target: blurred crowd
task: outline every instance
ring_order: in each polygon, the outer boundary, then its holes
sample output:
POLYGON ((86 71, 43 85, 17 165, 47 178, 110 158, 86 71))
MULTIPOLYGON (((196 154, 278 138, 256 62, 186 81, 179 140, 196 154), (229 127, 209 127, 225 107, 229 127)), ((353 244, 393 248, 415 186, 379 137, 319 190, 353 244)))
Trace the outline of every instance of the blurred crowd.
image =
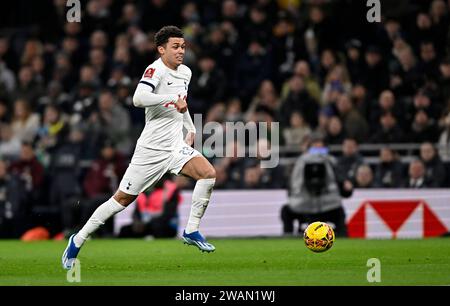
MULTIPOLYGON (((62 207, 73 207, 81 198, 87 214, 116 189, 144 124, 144 111, 131 105, 136 85, 145 69, 157 56, 153 35, 163 25, 174 24, 184 31, 187 44, 185 62, 193 71, 188 100, 190 114, 203 114, 204 122, 280 122, 280 130, 269 132, 269 139, 259 140, 270 143, 270 134, 279 133, 282 146, 304 150, 312 134, 322 134, 327 144, 343 145, 337 161, 341 172, 358 187, 442 187, 450 185, 445 161, 450 160, 450 54, 449 49, 450 1, 436 0, 386 1, 382 3, 382 23, 368 23, 366 1, 350 0, 293 0, 224 0, 185 1, 177 0, 97 0, 81 1, 81 22, 66 22, 66 0, 16 1, 3 4, 0 14, 0 203, 0 216, 6 225, 9 217, 26 218, 30 211, 37 216, 61 213, 62 207), (399 156, 389 145, 399 143, 420 143, 420 152, 407 164, 401 162, 399 156), (382 144, 378 163, 369 165, 357 148, 362 143, 382 144)), ((257 158, 226 157, 210 159, 218 170, 217 188, 286 188, 289 168, 260 169, 257 158)), ((175 181, 181 189, 190 187, 190 180, 179 178, 175 181)), ((226 149, 234 152, 239 144, 233 143, 226 149)), ((11 226, 9 230, 15 233, 22 231, 11 226)))

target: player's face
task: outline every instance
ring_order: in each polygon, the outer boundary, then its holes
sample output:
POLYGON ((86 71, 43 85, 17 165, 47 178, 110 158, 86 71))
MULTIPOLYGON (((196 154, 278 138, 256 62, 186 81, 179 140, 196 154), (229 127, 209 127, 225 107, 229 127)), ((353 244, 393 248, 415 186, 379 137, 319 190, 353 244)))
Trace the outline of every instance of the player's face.
POLYGON ((175 68, 182 64, 184 57, 186 44, 184 39, 176 37, 170 37, 167 43, 164 47, 160 47, 161 56, 165 61, 171 68, 175 68))

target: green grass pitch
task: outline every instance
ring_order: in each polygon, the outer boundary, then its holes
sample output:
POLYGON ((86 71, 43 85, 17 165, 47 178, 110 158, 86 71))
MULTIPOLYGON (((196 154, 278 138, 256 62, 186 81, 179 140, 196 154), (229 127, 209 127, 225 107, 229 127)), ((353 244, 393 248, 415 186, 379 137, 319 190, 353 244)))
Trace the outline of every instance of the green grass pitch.
POLYGON ((450 285, 450 238, 443 238, 416 240, 375 240, 337 239, 335 245, 326 253, 314 253, 306 249, 301 239, 278 239, 211 239, 218 250, 212 254, 202 253, 194 247, 185 245, 179 240, 106 240, 96 239, 87 242, 80 253, 80 283, 68 283, 66 277, 66 271, 61 268, 60 258, 66 243, 53 241, 27 243, 16 241, 0 241, 0 285, 169 285, 192 286, 215 285, 227 286, 236 285, 279 286, 294 285, 450 285), (369 258, 378 258, 381 263, 381 283, 368 283, 366 276, 369 269, 366 265, 369 258))

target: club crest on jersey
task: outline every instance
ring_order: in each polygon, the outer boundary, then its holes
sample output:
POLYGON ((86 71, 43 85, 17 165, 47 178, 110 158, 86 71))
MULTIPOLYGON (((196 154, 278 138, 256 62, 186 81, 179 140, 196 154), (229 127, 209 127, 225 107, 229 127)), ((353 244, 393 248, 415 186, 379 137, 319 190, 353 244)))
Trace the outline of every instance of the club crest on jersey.
POLYGON ((155 68, 149 68, 145 71, 144 76, 144 78, 152 78, 153 75, 155 71, 155 68))

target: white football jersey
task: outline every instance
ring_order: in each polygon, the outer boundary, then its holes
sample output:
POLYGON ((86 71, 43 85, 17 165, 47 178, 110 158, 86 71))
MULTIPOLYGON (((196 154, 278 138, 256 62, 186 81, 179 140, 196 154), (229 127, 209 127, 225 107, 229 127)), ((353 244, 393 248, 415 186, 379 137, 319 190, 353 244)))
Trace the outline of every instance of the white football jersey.
MULTIPOLYGON (((145 126, 137 142, 137 145, 148 148, 157 150, 172 151, 179 143, 183 141, 183 114, 178 112, 175 107, 175 101, 147 107, 145 109, 145 126)), ((174 94, 183 97, 187 97, 188 87, 192 73, 189 67, 183 64, 179 65, 176 71, 169 68, 162 62, 160 58, 147 67, 140 81, 138 86, 145 86, 152 92, 156 94, 174 94)))

